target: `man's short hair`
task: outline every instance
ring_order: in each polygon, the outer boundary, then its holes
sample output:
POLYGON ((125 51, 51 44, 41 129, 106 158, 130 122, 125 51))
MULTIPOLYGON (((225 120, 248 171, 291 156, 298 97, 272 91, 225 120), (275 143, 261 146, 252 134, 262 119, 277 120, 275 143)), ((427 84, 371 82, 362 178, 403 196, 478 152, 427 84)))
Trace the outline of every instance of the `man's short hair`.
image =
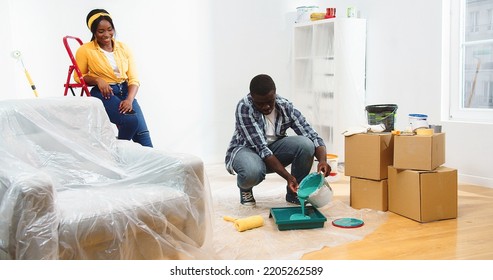
POLYGON ((252 79, 250 83, 250 93, 253 94, 264 96, 266 95, 273 90, 277 90, 274 82, 272 78, 269 76, 265 74, 259 74, 252 79))

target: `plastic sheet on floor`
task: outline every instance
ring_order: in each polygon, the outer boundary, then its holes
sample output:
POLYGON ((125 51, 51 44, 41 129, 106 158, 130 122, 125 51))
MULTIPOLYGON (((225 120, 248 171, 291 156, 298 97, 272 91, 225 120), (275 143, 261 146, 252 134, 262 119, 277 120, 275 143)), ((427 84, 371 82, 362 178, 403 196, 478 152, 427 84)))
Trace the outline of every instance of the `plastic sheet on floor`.
POLYGON ((285 202, 282 188, 254 188, 254 192, 257 203, 256 207, 251 208, 240 205, 239 200, 239 193, 237 188, 231 186, 231 190, 224 190, 213 194, 215 212, 214 249, 220 258, 231 260, 262 260, 299 259, 306 253, 312 252, 327 247, 334 247, 347 243, 361 240, 385 222, 388 213, 369 209, 354 209, 336 197, 327 205, 318 209, 327 219, 323 228, 319 228, 296 230, 279 230, 273 218, 269 218, 270 209, 274 207, 295 207, 295 205, 285 202), (233 223, 223 220, 224 215, 239 218, 249 217, 255 215, 261 215, 264 219, 264 226, 240 232, 236 230, 233 223), (340 228, 332 225, 333 220, 346 217, 362 219, 365 223, 361 228, 340 228))

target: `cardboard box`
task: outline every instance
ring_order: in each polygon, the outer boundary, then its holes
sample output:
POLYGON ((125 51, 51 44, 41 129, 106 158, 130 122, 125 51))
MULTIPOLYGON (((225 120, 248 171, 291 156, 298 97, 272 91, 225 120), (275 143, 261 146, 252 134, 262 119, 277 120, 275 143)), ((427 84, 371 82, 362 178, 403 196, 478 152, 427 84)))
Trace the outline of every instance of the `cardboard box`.
POLYGON ((387 180, 372 180, 354 177, 350 177, 350 206, 357 209, 367 208, 377 210, 384 211, 388 211, 388 184, 387 180))
POLYGON ((376 180, 382 180, 388 178, 388 166, 393 165, 394 137, 391 133, 372 134, 357 134, 345 137, 345 160, 344 167, 346 176, 352 176, 360 178, 376 180))
POLYGON ((401 170, 391 166, 389 167, 388 190, 388 210, 395 213, 420 222, 427 222, 455 218, 457 217, 458 199, 458 187, 457 170, 442 166, 432 171, 401 170))
POLYGON ((397 136, 394 138, 394 154, 393 167, 400 169, 429 170, 433 170, 441 165, 445 163, 445 133, 437 133, 432 135, 397 136))

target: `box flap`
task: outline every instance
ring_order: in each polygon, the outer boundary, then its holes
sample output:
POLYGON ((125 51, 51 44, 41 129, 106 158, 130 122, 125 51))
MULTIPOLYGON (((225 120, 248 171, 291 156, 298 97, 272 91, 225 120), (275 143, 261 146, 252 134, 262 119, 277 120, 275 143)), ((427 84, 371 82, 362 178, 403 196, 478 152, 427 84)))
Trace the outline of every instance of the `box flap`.
POLYGON ((431 156, 432 162, 432 166, 430 167, 437 167, 444 163, 445 163, 445 134, 443 133, 437 133, 439 134, 434 134, 432 138, 432 152, 431 150, 432 158, 431 156))
POLYGON ((350 206, 356 209, 366 208, 383 211, 388 211, 388 183, 386 179, 379 181, 353 177, 351 177, 350 182, 350 206))
POLYGON ((438 133, 433 135, 399 136, 395 137, 394 164, 395 167, 403 169, 428 170, 433 170, 445 162, 445 133, 438 133))
POLYGON ((420 191, 418 187, 419 185, 419 173, 408 170, 400 170, 393 167, 389 167, 388 192, 389 205, 388 206, 389 211, 408 217, 415 220, 419 221, 421 217, 421 204, 420 191))
POLYGON ((393 152, 394 148, 393 139, 393 135, 389 133, 383 134, 357 134, 349 137, 345 137, 345 175, 368 179, 379 180, 386 179, 388 171, 387 167, 393 164, 393 152))
POLYGON ((421 221, 425 222, 458 217, 457 216, 457 170, 448 168, 440 168, 436 172, 430 173, 420 173, 421 181, 421 221))

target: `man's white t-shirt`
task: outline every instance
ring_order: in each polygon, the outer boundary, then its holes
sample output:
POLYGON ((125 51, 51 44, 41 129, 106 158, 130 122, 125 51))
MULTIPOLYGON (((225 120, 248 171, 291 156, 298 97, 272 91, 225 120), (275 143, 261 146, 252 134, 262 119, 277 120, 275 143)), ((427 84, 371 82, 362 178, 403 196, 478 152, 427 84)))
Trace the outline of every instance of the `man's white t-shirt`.
POLYGON ((270 144, 274 142, 278 139, 275 132, 275 122, 277 114, 276 110, 275 109, 268 115, 264 115, 265 125, 265 132, 267 140, 267 143, 270 144))

